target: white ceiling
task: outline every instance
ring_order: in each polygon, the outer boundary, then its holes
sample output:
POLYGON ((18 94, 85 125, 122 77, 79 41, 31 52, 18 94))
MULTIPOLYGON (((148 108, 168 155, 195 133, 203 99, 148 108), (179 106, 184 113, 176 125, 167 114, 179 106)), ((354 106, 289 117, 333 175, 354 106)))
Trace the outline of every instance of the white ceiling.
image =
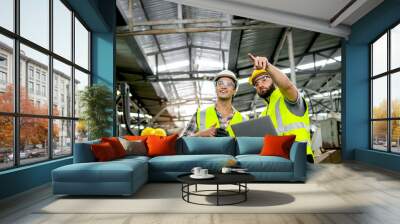
MULTIPOLYGON (((245 5, 246 4, 265 9, 269 9, 301 15, 325 20, 329 20, 341 9, 351 0, 299 0, 295 1, 291 0, 253 0, 251 1, 246 1, 245 5)), ((229 2, 243 3, 245 1, 237 0, 229 0, 229 2)))
POLYGON ((169 1, 206 9, 223 12, 231 15, 235 15, 259 20, 274 23, 281 25, 319 32, 342 37, 347 37, 350 33, 350 26, 359 19, 381 3, 384 0, 356 0, 348 9, 344 11, 339 24, 331 24, 330 20, 351 1, 349 0, 301 0, 297 1, 291 0, 254 0, 250 1, 234 0, 167 0, 169 1))

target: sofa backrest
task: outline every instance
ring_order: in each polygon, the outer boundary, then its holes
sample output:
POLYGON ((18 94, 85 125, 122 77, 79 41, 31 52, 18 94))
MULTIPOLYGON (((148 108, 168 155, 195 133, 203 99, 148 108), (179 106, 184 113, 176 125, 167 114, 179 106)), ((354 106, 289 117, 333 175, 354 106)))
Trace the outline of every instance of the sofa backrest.
POLYGON ((203 154, 218 154, 235 155, 235 139, 230 137, 183 137, 178 140, 177 145, 177 154, 186 154, 190 155, 203 154))
POLYGON ((77 163, 94 162, 96 161, 94 155, 91 150, 91 145, 94 144, 99 144, 100 142, 99 138, 98 140, 88 141, 79 143, 75 143, 74 148, 73 159, 73 163, 77 163))
POLYGON ((237 137, 236 140, 237 144, 236 145, 236 155, 251 154, 258 154, 260 153, 263 146, 264 140, 264 138, 262 137, 237 137))
MULTIPOLYGON (((190 155, 203 154, 221 154, 232 155, 255 154, 259 154, 263 146, 263 137, 239 137, 235 138, 227 137, 183 137, 178 139, 176 144, 177 150, 177 154, 186 154, 190 155)), ((91 150, 91 145, 100 143, 99 138, 98 140, 88 141, 87 142, 75 143, 73 159, 73 163, 95 162, 96 160, 91 150)))

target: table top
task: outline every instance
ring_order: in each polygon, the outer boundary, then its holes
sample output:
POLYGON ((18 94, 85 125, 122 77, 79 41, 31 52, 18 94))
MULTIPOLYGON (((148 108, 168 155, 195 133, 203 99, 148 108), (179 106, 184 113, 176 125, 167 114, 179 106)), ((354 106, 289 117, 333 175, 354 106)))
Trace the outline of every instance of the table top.
POLYGON ((195 179, 190 177, 191 173, 184 174, 177 176, 177 180, 183 183, 190 184, 227 184, 246 183, 251 182, 255 180, 254 176, 248 173, 237 173, 231 172, 233 173, 225 173, 227 174, 219 173, 211 173, 215 176, 214 178, 206 179, 195 179))

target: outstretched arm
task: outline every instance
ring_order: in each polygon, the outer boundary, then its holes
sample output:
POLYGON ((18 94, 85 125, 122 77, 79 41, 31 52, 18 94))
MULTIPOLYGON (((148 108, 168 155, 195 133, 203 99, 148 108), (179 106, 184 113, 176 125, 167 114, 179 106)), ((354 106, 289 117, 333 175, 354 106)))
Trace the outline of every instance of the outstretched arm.
POLYGON ((259 69, 257 70, 263 69, 269 72, 270 75, 274 83, 285 97, 285 98, 291 102, 296 102, 298 98, 298 90, 296 86, 290 81, 286 74, 285 74, 276 67, 268 62, 268 60, 266 57, 262 57, 256 56, 250 53, 248 55, 250 59, 253 63, 253 69, 259 69))

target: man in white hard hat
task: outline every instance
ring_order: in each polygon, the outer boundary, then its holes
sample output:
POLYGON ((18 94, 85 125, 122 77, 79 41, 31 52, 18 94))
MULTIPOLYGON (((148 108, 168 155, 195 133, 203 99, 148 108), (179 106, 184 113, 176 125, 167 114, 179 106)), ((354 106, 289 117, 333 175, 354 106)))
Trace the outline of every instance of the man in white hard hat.
POLYGON ((210 106, 203 110, 198 109, 185 129, 182 135, 187 136, 212 137, 213 136, 229 136, 234 137, 234 133, 231 128, 231 125, 247 120, 247 117, 243 115, 232 106, 232 100, 238 88, 238 81, 236 75, 232 72, 228 70, 224 70, 217 74, 214 80, 217 98, 215 105, 210 106))

